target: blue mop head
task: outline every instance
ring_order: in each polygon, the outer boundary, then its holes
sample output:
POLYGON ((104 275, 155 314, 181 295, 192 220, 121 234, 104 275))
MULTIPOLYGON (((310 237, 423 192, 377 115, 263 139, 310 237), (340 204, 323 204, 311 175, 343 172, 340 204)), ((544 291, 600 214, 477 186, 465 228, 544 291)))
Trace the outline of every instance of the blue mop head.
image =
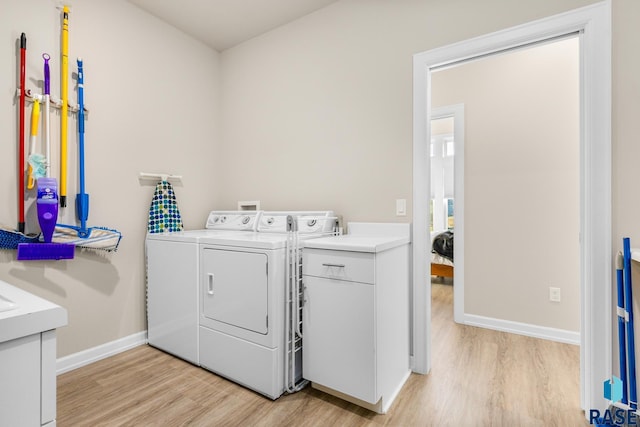
POLYGON ((57 243, 64 243, 87 249, 95 249, 110 252, 116 251, 120 242, 122 235, 119 231, 103 227, 90 227, 83 231, 79 227, 63 224, 56 224, 52 242, 57 243), (83 235, 87 232, 87 237, 80 237, 81 231, 83 235))
POLYGON ((0 249, 17 249, 20 243, 33 243, 38 242, 38 236, 29 236, 24 234, 17 231, 11 231, 0 226, 0 249))

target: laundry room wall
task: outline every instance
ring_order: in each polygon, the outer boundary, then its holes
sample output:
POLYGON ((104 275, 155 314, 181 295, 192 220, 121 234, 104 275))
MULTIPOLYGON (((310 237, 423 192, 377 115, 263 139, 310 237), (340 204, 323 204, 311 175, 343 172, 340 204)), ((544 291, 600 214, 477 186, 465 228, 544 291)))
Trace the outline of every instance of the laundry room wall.
MULTIPOLYGON (((613 4, 612 59, 612 138, 613 142, 612 165, 613 176, 612 209, 613 235, 612 249, 614 253, 622 250, 622 237, 630 237, 632 247, 640 248, 640 227, 639 223, 640 201, 636 184, 640 181, 640 169, 637 164, 640 157, 640 146, 639 142, 640 128, 640 73, 640 55, 638 55, 638 40, 640 40, 640 31, 637 24, 640 20, 640 2, 632 0, 614 0, 613 4)), ((633 309, 636 314, 640 312, 640 263, 634 262, 632 266, 633 293, 634 299, 633 309)), ((617 365, 617 334, 613 333, 613 363, 617 365)), ((634 329, 636 342, 640 339, 639 327, 634 329)), ((612 302, 616 304, 617 296, 613 285, 612 302)), ((636 366, 640 361, 636 355, 636 366)), ((615 309, 612 309, 612 316, 615 316, 615 309)))
MULTIPOLYGON (((216 186, 211 184, 211 176, 218 163, 219 101, 219 54, 123 0, 85 0, 73 2, 69 18, 69 70, 75 72, 78 55, 84 59, 85 103, 89 110, 85 131, 87 192, 91 196, 88 225, 114 228, 122 232, 123 238, 117 252, 109 254, 77 250, 75 260, 23 262, 15 261, 15 251, 0 250, 0 279, 59 304, 69 311, 69 325, 58 330, 58 357, 64 356, 146 331, 144 241, 148 211, 155 183, 137 179, 140 171, 183 175, 175 188, 185 224, 189 228, 201 227, 208 211, 216 206, 216 186)), ((51 54, 52 96, 60 98, 60 48, 61 14, 53 0, 7 0, 0 15, 0 89, 3 95, 0 104, 0 201, 0 223, 15 228, 17 223, 17 102, 14 96, 18 85, 18 41, 22 31, 27 35, 27 86, 40 92, 43 75, 42 52, 51 54)), ((77 191, 77 121, 74 115, 69 119, 69 207, 61 211, 60 223, 74 224, 74 201, 77 191)), ((53 175, 58 176, 60 113, 55 109, 51 116, 52 131, 53 175)), ((69 99, 74 105, 77 101, 75 77, 69 79, 69 99)), ((34 211, 33 196, 28 210, 34 211)), ((30 215, 31 224, 37 224, 35 217, 30 215)))
POLYGON ((412 58, 414 54, 590 4, 591 0, 545 0, 533 2, 516 2, 505 0, 447 2, 404 0, 394 1, 342 0, 296 21, 222 52, 222 98, 223 148, 225 187, 220 189, 222 207, 234 208, 238 200, 261 200, 264 209, 333 209, 349 221, 412 221, 412 58), (395 199, 407 199, 407 217, 395 216, 395 199))
MULTIPOLYGON (((613 247, 616 252, 621 249, 621 237, 630 237, 633 247, 640 247, 640 228, 638 217, 640 210, 640 200, 636 183, 640 182, 640 169, 637 164, 640 157, 640 119, 640 55, 638 55, 638 40, 640 40, 640 30, 637 25, 640 19, 640 2, 632 0, 615 0, 613 4, 613 53, 612 87, 613 99, 612 105, 613 171, 613 206, 614 242, 613 247)), ((640 295, 638 291, 634 295, 640 295)))
POLYGON ((578 238, 580 230, 579 103, 579 39, 576 37, 481 59, 432 73, 432 106, 437 107, 458 104, 465 105, 464 176, 465 272, 464 293, 464 314, 504 320, 574 332, 580 332, 580 247, 578 238), (561 289, 561 302, 549 301, 549 286, 561 289))
MULTIPOLYGON (((59 331, 59 357, 144 331, 144 231, 152 187, 138 182, 138 171, 183 174, 182 183, 175 188, 187 227, 197 228, 210 208, 235 208, 238 200, 261 200, 263 209, 334 209, 350 221, 411 221, 412 55, 421 52, 593 3, 597 0, 482 1, 344 0, 219 54, 122 0, 84 0, 75 2, 70 15, 70 64, 82 54, 86 70, 88 192, 92 198, 89 225, 111 226, 123 232, 124 238, 117 253, 105 256, 83 252, 74 261, 17 263, 13 251, 0 251, 0 278, 68 308, 70 324, 59 331), (408 216, 395 217, 396 198, 407 198, 408 216)), ((640 88, 640 59, 638 51, 640 4, 637 0, 614 0, 613 7, 613 248, 617 251, 622 235, 640 243, 637 213, 640 209, 635 183, 639 181, 640 88)), ((4 95, 0 104, 0 222, 14 227, 17 220, 16 169, 16 132, 17 41, 24 30, 28 38, 28 75, 41 80, 41 53, 46 50, 59 58, 60 15, 53 0, 6 0, 0 19, 0 88, 4 95)), ((70 157, 70 197, 75 194, 76 164, 70 157)), ((59 93, 58 64, 53 61, 52 92, 59 93)), ((70 156, 75 156, 74 119, 69 122, 70 156)), ((59 116, 51 115, 55 145, 59 116)), ((71 223, 72 211, 68 208, 62 219, 71 223)), ((75 100, 74 84, 71 80, 70 99, 75 100)))

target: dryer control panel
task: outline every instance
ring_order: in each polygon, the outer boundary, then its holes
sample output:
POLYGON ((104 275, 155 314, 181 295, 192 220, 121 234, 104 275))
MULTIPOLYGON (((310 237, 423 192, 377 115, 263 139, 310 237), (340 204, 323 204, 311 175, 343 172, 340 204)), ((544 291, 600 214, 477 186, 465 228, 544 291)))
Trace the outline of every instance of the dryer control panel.
POLYGON ((206 223, 206 229, 223 230, 252 231, 256 231, 256 225, 262 211, 211 211, 208 216, 206 223))

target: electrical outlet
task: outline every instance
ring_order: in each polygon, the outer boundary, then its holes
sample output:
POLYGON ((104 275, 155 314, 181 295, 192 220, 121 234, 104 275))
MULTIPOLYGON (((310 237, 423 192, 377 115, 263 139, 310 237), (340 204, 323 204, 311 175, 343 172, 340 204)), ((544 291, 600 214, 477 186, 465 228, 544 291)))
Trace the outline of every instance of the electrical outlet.
POLYGON ((553 302, 560 302, 561 300, 561 289, 557 287, 549 287, 549 300, 553 302))

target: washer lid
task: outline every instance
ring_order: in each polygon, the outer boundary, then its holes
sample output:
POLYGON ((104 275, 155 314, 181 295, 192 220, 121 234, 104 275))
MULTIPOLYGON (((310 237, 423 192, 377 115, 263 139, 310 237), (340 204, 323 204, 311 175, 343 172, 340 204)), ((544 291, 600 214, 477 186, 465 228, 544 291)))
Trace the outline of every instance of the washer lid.
POLYGON ((220 236, 230 234, 250 234, 254 233, 253 231, 243 232, 231 230, 218 230, 202 229, 200 230, 190 230, 177 232, 159 233, 154 234, 150 233, 147 234, 147 240, 153 240, 170 241, 190 243, 198 243, 202 238, 220 236))
POLYGON ((193 243, 197 243, 199 236, 198 232, 204 231, 202 230, 192 230, 190 231, 167 232, 163 233, 147 233, 146 240, 173 241, 180 242, 193 243))

